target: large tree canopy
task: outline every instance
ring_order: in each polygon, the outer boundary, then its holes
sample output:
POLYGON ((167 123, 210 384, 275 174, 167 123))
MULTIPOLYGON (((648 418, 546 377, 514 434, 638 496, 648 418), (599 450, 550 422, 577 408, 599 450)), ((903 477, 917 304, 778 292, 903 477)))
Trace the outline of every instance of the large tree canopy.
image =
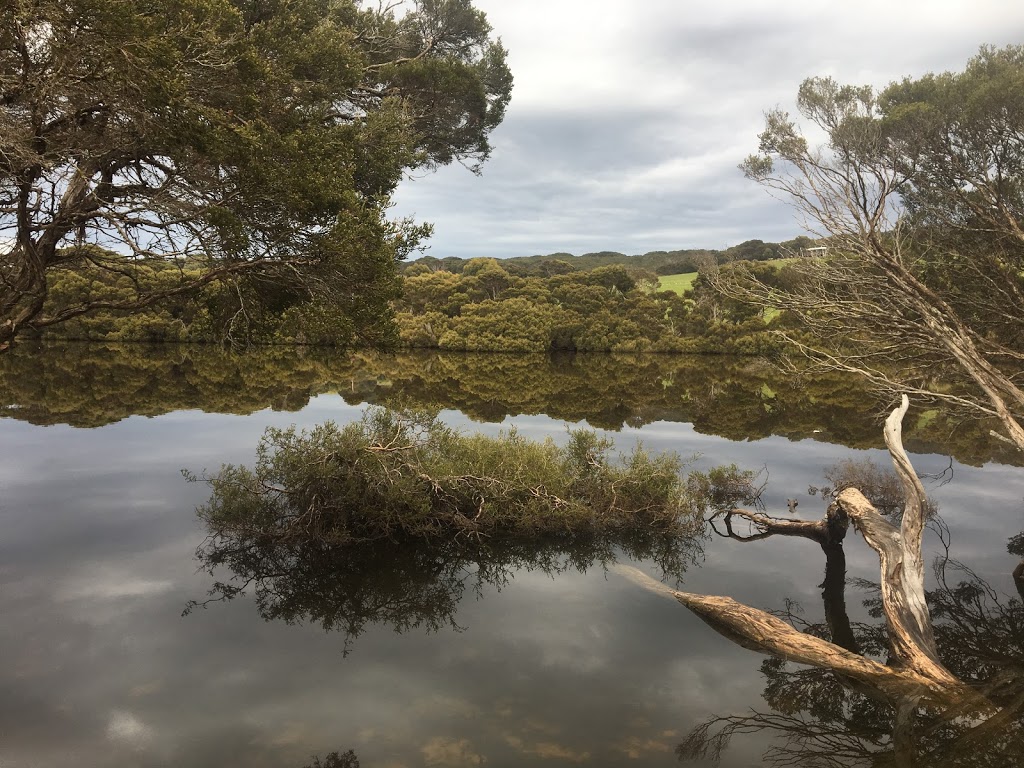
POLYGON ((930 75, 893 84, 878 94, 870 87, 841 86, 827 77, 808 80, 799 88, 798 105, 802 116, 825 134, 826 142, 816 146, 789 115, 778 110, 769 112, 759 151, 742 165, 746 173, 793 202, 812 231, 829 240, 828 256, 798 262, 799 279, 779 288, 755 280, 722 282, 728 293, 787 310, 799 321, 790 339, 827 366, 864 374, 886 391, 905 390, 946 401, 946 405, 999 419, 1001 435, 1024 451, 1024 393, 1020 373, 1024 349, 1024 47, 997 49, 984 48, 961 73, 930 75))
POLYGON ((406 169, 434 167, 459 160, 475 171, 491 152, 487 137, 503 118, 512 83, 503 48, 470 0, 422 0, 364 9, 357 0, 6 0, 0 19, 0 351, 25 329, 46 327, 97 308, 131 310, 216 280, 290 290, 294 297, 320 293, 356 333, 382 315, 394 285, 394 263, 425 234, 427 228, 385 218, 390 196, 406 169), (115 272, 133 285, 131 298, 105 299, 101 292, 66 302, 47 301, 47 273, 56 269, 115 272))

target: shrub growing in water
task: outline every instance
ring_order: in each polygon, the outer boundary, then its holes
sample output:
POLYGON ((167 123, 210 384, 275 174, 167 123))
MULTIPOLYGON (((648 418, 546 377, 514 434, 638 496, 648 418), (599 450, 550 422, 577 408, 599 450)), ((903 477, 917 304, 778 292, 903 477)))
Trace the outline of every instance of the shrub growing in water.
POLYGON ((227 465, 208 481, 212 487, 211 500, 198 510, 214 539, 245 529, 251 536, 282 541, 313 538, 331 546, 383 539, 427 542, 461 537, 572 538, 641 528, 662 533, 689 533, 702 524, 703 503, 688 492, 681 474, 683 462, 676 454, 651 455, 639 446, 620 462, 611 455, 611 442, 587 430, 571 430, 567 446, 529 440, 512 430, 497 437, 460 434, 439 422, 434 413, 373 408, 360 421, 341 428, 330 421, 309 431, 269 429, 261 440, 254 468, 227 465))

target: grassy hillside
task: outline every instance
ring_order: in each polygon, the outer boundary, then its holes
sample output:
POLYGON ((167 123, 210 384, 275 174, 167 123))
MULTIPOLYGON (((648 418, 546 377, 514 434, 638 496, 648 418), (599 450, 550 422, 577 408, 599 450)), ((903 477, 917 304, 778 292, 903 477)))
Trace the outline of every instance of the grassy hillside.
MULTIPOLYGON (((676 274, 664 275, 659 278, 659 289, 665 291, 672 291, 681 295, 685 291, 691 289, 698 273, 695 271, 676 274)), ((778 267, 781 267, 796 260, 795 258, 775 258, 761 261, 757 263, 778 267)))
POLYGON ((697 276, 698 272, 688 272, 681 274, 661 276, 659 279, 659 289, 665 291, 672 291, 680 295, 685 291, 690 289, 697 276))

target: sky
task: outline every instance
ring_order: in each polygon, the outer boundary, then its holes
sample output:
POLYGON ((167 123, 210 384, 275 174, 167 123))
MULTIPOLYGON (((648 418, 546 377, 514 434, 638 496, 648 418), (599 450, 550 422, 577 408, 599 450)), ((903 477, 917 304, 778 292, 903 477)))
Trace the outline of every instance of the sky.
POLYGON ((844 83, 883 86, 894 80, 936 71, 960 71, 981 45, 1024 44, 1024 4, 1008 0, 716 0, 474 0, 507 48, 515 85, 505 122, 492 133, 493 155, 478 178, 459 165, 406 179, 397 191, 392 214, 434 223, 429 256, 505 257, 566 252, 577 254, 606 250, 630 254, 689 248, 724 248, 751 239, 786 241, 805 231, 789 207, 740 174, 736 165, 756 149, 765 110, 779 106, 793 113, 797 87, 807 76, 828 75, 844 83))

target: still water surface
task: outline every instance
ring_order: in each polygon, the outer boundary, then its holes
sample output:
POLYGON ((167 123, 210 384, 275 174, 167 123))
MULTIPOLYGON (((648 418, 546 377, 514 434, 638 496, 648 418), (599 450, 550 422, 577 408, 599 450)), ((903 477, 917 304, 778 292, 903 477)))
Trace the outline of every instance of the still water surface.
MULTIPOLYGON (((762 658, 725 640, 676 603, 644 591, 599 563, 580 570, 563 557, 545 570, 510 560, 502 577, 478 585, 470 564, 437 622, 404 627, 392 603, 354 637, 324 630, 317 621, 264 621, 248 597, 181 615, 189 599, 202 599, 212 582, 192 557, 205 535, 194 513, 209 489, 184 482, 179 470, 215 470, 223 463, 251 463, 264 428, 357 420, 369 403, 435 405, 452 426, 491 433, 514 426, 527 436, 563 438, 568 424, 590 423, 628 450, 639 439, 651 450, 693 455, 698 469, 725 463, 768 470, 768 511, 785 513, 785 498, 798 498, 804 519, 820 516, 823 503, 806 492, 828 466, 848 457, 886 460, 875 413, 846 381, 796 384, 751 361, 604 357, 557 360, 498 357, 315 354, 279 349, 233 356, 211 348, 70 345, 20 349, 0 364, 0 721, 0 766, 265 766, 301 768, 333 751, 354 750, 364 766, 675 765, 675 749, 696 727, 714 717, 777 712, 780 702, 762 658)), ((908 437, 917 471, 939 473, 952 464, 952 481, 929 487, 952 534, 952 556, 970 566, 1019 617, 1006 541, 1024 528, 1024 473, 979 428, 951 432, 931 416, 920 418, 908 437)), ((687 591, 726 595, 769 610, 797 601, 807 622, 821 622, 823 554, 811 541, 776 538, 750 545, 708 535, 695 542, 683 582, 687 591)), ((766 752, 788 742, 777 730, 755 728, 735 738, 722 756, 722 766, 760 765, 766 752)), ((878 580, 877 560, 858 537, 847 538, 848 577, 878 580)), ((852 620, 877 625, 860 602, 867 595, 849 586, 846 596, 852 620)), ((804 721, 837 723, 806 701, 796 710, 804 721)), ((367 577, 368 595, 393 602, 396 596, 367 577)), ((1013 757, 1000 752, 977 764, 1015 765, 1013 757)), ((869 732, 861 741, 884 751, 885 743, 869 732)), ((999 636, 1020 645, 1017 626, 999 636)), ((933 556, 941 550, 934 534, 926 542, 933 556)), ((660 578, 653 562, 634 563, 660 578)))

